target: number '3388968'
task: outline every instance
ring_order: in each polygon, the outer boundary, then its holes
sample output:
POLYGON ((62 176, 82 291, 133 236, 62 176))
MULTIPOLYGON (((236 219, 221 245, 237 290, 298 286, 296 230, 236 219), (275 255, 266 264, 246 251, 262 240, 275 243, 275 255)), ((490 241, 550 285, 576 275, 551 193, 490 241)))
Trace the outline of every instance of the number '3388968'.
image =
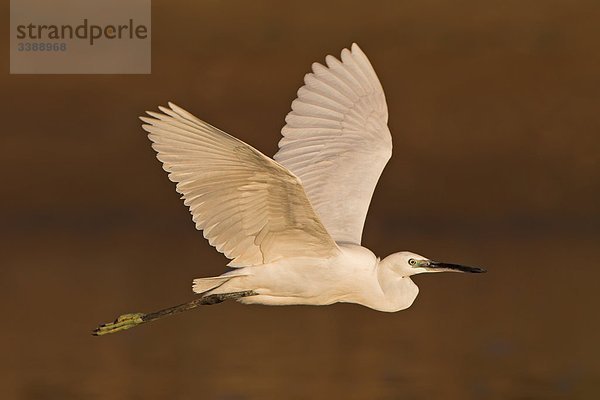
POLYGON ((63 52, 67 50, 67 43, 63 42, 59 43, 53 43, 47 42, 49 43, 41 42, 43 43, 33 42, 34 43, 28 42, 19 42, 17 45, 17 50, 27 52, 59 52, 59 51, 63 52))

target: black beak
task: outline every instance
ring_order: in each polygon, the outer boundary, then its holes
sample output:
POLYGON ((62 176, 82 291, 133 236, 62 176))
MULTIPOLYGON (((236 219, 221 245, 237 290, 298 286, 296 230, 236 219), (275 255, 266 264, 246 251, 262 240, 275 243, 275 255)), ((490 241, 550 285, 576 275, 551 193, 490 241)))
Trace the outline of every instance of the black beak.
POLYGON ((464 265, 447 263, 431 261, 428 267, 434 269, 462 272, 465 273, 483 273, 487 272, 485 269, 477 267, 466 266, 464 265))

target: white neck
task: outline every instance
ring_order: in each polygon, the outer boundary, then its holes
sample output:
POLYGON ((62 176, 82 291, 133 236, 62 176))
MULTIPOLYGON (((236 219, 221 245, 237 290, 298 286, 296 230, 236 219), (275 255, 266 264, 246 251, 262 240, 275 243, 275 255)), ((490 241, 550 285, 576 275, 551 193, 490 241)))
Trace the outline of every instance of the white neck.
POLYGON ((393 312, 405 309, 411 306, 417 296, 419 289, 409 277, 404 275, 402 270, 398 270, 398 266, 394 262, 394 258, 387 257, 379 263, 377 274, 379 284, 384 294, 384 300, 381 308, 377 308, 383 311, 389 311, 393 312))

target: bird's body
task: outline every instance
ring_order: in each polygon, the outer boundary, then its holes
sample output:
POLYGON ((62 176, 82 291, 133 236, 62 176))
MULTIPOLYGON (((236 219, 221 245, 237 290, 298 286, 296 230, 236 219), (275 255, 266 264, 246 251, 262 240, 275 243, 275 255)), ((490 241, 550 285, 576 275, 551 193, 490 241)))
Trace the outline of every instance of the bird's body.
POLYGON ((240 301, 247 304, 285 305, 301 304, 310 305, 327 305, 339 302, 360 304, 381 311, 395 312, 410 307, 419 290, 409 277, 401 277, 391 270, 389 265, 375 256, 369 249, 358 245, 340 244, 340 253, 328 259, 305 257, 286 259, 267 264, 234 270, 234 277, 215 289, 205 293, 206 295, 254 290, 258 295, 240 298, 240 301))
MULTIPOLYGON (((388 112, 383 89, 367 57, 357 45, 353 43, 351 50, 343 49, 340 60, 327 55, 325 65, 314 63, 287 116, 277 154, 271 159, 244 142, 208 124, 172 103, 141 118, 160 160, 189 208, 197 227, 214 247, 232 261, 228 265, 234 268, 220 276, 195 279, 193 289, 202 296, 199 304, 212 304, 226 298, 234 298, 249 304, 286 305, 297 304, 326 305, 338 302, 356 303, 381 311, 395 312, 410 307, 419 291, 409 276, 420 273, 447 271, 484 272, 478 268, 435 262, 411 252, 395 253, 381 260, 361 244, 363 227, 375 186, 392 152, 392 137, 387 126, 388 112)), ((101 334, 127 328, 143 322, 139 314, 130 314, 96 333, 101 334)), ((189 308, 183 305, 152 314, 147 320, 189 308)))

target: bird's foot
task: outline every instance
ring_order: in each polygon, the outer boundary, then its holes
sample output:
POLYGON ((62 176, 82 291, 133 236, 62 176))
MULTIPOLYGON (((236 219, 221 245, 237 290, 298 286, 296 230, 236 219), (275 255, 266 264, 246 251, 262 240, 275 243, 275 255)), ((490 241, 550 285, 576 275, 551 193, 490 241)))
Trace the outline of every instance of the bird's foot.
POLYGON ((143 313, 133 313, 129 314, 124 314, 118 317, 114 322, 110 323, 102 324, 92 332, 92 335, 97 336, 113 333, 129 329, 139 325, 145 322, 142 318, 146 315, 143 313))

